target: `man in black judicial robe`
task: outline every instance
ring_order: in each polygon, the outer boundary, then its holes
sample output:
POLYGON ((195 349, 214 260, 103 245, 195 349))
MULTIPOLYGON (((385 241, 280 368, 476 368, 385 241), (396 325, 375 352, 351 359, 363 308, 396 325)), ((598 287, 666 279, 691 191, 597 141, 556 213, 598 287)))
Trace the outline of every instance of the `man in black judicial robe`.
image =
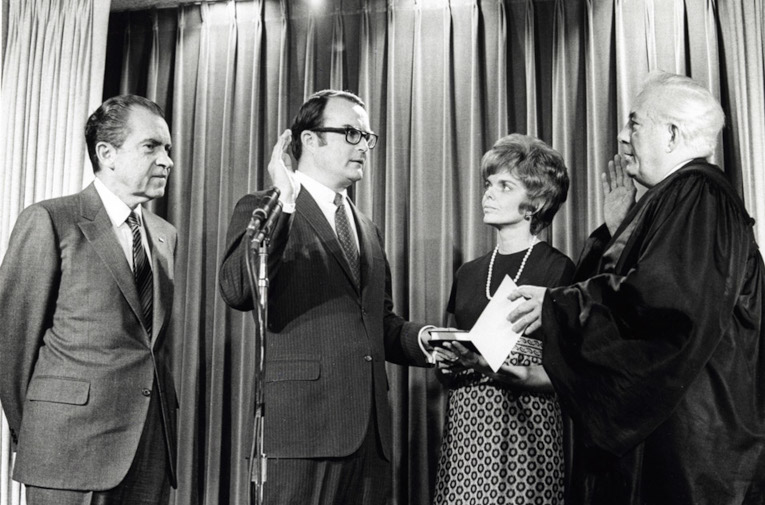
POLYGON ((619 136, 621 155, 608 165, 610 178, 605 181, 607 222, 592 234, 580 259, 574 285, 550 290, 529 286, 522 287, 512 296, 528 298, 511 316, 518 330, 527 324, 530 332, 542 325, 545 341, 544 366, 565 408, 573 416, 577 436, 571 494, 576 503, 617 505, 660 504, 765 504, 765 334, 762 323, 764 303, 765 271, 748 213, 719 168, 704 161, 712 153, 725 118, 718 103, 706 89, 687 77, 660 73, 651 75, 619 136), (649 189, 635 205, 632 181, 622 178, 622 170, 649 189))

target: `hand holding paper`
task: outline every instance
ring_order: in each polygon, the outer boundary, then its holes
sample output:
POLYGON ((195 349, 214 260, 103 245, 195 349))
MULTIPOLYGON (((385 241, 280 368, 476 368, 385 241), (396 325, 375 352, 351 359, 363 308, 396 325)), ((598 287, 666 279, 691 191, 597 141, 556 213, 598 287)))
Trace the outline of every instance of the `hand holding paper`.
POLYGON ((513 324, 513 331, 520 333, 518 334, 531 333, 540 328, 542 323, 541 319, 542 307, 547 288, 527 285, 519 287, 510 294, 510 299, 513 303, 513 309, 509 316, 509 318, 513 324))
POLYGON ((500 369, 502 363, 506 360, 521 334, 513 330, 513 325, 508 319, 508 314, 524 301, 523 297, 513 300, 509 299, 510 293, 516 290, 517 286, 510 277, 506 275, 499 287, 469 333, 470 338, 495 373, 500 369))
POLYGON ((531 332, 541 326, 541 308, 547 288, 532 286, 523 286, 519 288, 511 278, 506 275, 496 292, 470 331, 466 332, 449 328, 434 328, 429 330, 429 345, 438 348, 443 348, 453 351, 452 343, 456 342, 464 346, 466 351, 478 351, 495 374, 510 354, 521 335, 525 332, 531 332))

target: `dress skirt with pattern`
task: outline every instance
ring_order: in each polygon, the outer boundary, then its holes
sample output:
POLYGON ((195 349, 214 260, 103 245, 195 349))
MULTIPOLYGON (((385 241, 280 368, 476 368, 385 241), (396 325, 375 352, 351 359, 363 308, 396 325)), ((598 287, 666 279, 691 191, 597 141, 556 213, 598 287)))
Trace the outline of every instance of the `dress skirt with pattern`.
MULTIPOLYGON (((519 504, 558 505, 563 503, 564 488, 563 484, 564 468, 561 412, 555 394, 534 394, 516 391, 500 386, 483 376, 471 373, 459 375, 457 384, 449 392, 447 418, 438 466, 434 503, 438 505, 482 505, 519 504)), ((541 364, 541 341, 522 337, 508 360, 513 364, 541 364)))

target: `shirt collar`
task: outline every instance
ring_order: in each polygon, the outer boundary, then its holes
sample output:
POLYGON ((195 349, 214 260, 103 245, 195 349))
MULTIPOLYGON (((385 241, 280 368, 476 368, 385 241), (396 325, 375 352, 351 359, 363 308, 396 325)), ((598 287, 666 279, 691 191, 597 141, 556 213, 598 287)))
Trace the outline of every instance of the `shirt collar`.
MULTIPOLYGON (((306 189, 313 198, 318 201, 331 203, 334 208, 334 201, 336 193, 335 191, 302 172, 298 170, 295 173, 297 179, 306 189)), ((343 189, 340 193, 343 197, 347 197, 347 190, 343 189)))
MULTIPOLYGON (((100 197, 107 213, 114 227, 118 227, 124 224, 130 213, 131 209, 121 200, 97 177, 94 179, 94 186, 100 197)), ((139 204, 133 211, 138 217, 139 223, 143 223, 142 208, 139 204)))

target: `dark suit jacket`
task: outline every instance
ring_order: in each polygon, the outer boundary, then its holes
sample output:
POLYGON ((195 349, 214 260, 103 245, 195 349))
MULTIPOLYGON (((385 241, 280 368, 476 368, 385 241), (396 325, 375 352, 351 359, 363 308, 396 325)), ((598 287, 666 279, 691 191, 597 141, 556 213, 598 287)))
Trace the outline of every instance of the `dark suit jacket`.
MULTIPOLYGON (((388 385, 385 367, 386 360, 401 364, 425 364, 425 358, 417 343, 417 335, 422 326, 407 322, 392 312, 390 273, 380 232, 372 222, 353 207, 360 245, 361 290, 355 287, 336 235, 311 195, 303 188, 297 197, 295 214, 281 216, 270 246, 270 279, 266 367, 265 408, 265 452, 270 457, 339 457, 349 455, 361 446, 372 414, 377 414, 377 423, 386 456, 391 454, 391 412, 387 397, 388 385)), ((219 273, 222 296, 230 306, 240 310, 252 310, 253 302, 245 264, 247 240, 244 234, 252 212, 263 201, 263 193, 243 197, 236 206, 228 231, 227 250, 219 273)))
POLYGON ((148 392, 159 395, 168 449, 174 462, 176 398, 165 340, 173 293, 173 275, 176 234, 173 226, 144 209, 144 221, 151 249, 154 288, 153 333, 148 336, 141 323, 142 313, 133 275, 99 195, 92 184, 78 194, 37 203, 24 210, 17 220, 0 272, 0 398, 18 448, 13 478, 23 483, 47 488, 90 490, 109 490, 121 482, 133 459, 145 421, 149 402, 148 392))

